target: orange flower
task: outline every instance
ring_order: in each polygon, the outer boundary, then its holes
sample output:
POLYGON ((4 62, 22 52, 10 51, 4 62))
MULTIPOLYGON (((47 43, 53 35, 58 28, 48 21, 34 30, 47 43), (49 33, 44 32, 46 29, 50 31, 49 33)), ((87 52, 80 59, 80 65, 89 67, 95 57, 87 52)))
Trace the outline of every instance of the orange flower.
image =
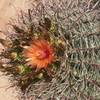
POLYGON ((53 49, 47 41, 43 40, 34 40, 36 41, 32 41, 31 45, 27 47, 24 51, 24 55, 27 59, 25 60, 28 61, 28 65, 36 66, 38 69, 45 68, 49 65, 47 64, 50 64, 52 62, 54 57, 53 53, 53 49))

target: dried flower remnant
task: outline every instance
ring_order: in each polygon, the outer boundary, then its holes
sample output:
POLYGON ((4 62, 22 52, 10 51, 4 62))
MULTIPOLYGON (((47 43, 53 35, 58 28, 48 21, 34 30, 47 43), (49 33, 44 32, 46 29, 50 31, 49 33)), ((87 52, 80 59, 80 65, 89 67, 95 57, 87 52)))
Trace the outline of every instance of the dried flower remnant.
POLYGON ((28 63, 27 64, 32 66, 33 68, 34 66, 38 69, 45 68, 53 61, 54 57, 53 49, 49 43, 45 40, 34 40, 36 41, 32 41, 31 45, 26 48, 25 47, 24 54, 25 58, 26 56, 26 60, 28 63))

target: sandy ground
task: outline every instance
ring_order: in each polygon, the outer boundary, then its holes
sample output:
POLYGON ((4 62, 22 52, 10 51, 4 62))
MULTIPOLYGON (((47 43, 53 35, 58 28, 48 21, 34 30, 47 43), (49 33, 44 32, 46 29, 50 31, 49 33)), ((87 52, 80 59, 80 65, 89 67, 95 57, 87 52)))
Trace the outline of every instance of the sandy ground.
MULTIPOLYGON (((30 6, 30 2, 27 2, 31 0, 29 0, 0 0, 0 30, 5 30, 5 26, 11 17, 12 18, 16 16, 18 11, 21 9, 21 10, 25 10, 29 8, 30 6)), ((1 33, 0 32, 0 37, 4 37, 2 38, 6 37, 1 33)))
POLYGON ((9 19, 9 18, 14 17, 15 17, 16 13, 16 11, 20 10, 20 9, 24 10, 28 8, 29 4, 28 5, 28 0, 0 0, 0 28, 3 28, 4 30, 4 26, 9 19))
MULTIPOLYGON (((30 7, 29 4, 28 0, 0 0, 0 30, 5 30, 5 26, 7 22, 8 22, 11 17, 16 17, 16 11, 21 9, 24 10, 25 10, 30 7)), ((3 74, 4 73, 0 72, 0 100, 18 100, 17 96, 19 95, 18 92, 19 91, 15 88, 13 87, 11 88, 7 88, 10 86, 9 77, 1 74, 3 74)), ((0 33, 0 38, 5 38, 6 36, 2 33, 0 33)), ((1 52, 3 48, 4 50, 4 48, 0 43, 0 52, 1 52)))
POLYGON ((0 72, 0 100, 18 100, 19 96, 20 97, 19 93, 20 95, 20 90, 16 89, 18 88, 12 87, 11 88, 11 84, 9 80, 9 77, 7 76, 1 75, 4 74, 0 72))

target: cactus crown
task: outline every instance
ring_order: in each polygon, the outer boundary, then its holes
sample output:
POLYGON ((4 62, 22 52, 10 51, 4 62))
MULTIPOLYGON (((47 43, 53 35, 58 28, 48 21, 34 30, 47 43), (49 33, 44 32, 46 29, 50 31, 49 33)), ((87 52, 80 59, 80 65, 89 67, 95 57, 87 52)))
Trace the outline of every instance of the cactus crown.
POLYGON ((33 3, 33 8, 29 9, 27 13, 22 11, 21 10, 20 15, 17 20, 13 20, 10 24, 13 30, 8 33, 14 33, 9 35, 12 42, 11 47, 10 47, 2 54, 5 58, 10 59, 9 63, 6 67, 2 65, 1 69, 11 74, 13 74, 13 76, 18 82, 17 86, 20 86, 27 96, 27 97, 31 97, 32 96, 36 98, 38 100, 38 97, 42 99, 47 99, 45 100, 51 99, 56 100, 57 98, 60 100, 62 98, 74 100, 85 100, 90 99, 96 100, 100 98, 100 42, 100 31, 99 27, 100 23, 99 12, 100 8, 100 2, 97 0, 80 0, 82 1, 76 0, 43 0, 33 3), (51 63, 48 65, 48 69, 44 69, 38 70, 35 68, 29 67, 26 63, 25 57, 23 57, 23 51, 25 47, 25 46, 29 46, 32 40, 37 40, 35 39, 41 40, 39 39, 43 39, 48 42, 53 46, 54 50, 55 61, 51 63))

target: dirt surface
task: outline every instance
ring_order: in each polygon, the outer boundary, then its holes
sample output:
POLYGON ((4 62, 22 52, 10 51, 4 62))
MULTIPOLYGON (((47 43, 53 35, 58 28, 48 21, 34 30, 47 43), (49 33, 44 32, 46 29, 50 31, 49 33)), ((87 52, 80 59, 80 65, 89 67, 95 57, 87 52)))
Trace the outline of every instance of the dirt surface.
MULTIPOLYGON (((21 10, 19 9, 25 10, 29 8, 30 7, 30 3, 28 1, 30 0, 0 0, 0 30, 5 30, 6 27, 5 27, 11 17, 14 17, 15 18, 17 14, 17 11, 21 10)), ((17 98, 19 94, 19 90, 18 90, 15 88, 14 87, 10 88, 8 87, 11 85, 9 81, 10 76, 9 78, 9 76, 1 75, 4 73, 0 72, 0 100, 18 100, 18 98, 17 98)), ((0 33, 0 38, 1 38, 5 39, 6 37, 1 31, 0 33)), ((1 53, 2 49, 4 49, 3 45, 1 43, 0 46, 0 51, 1 53)))
POLYGON ((0 100, 20 100, 17 98, 20 98, 20 95, 18 94, 21 94, 19 89, 15 87, 11 87, 11 84, 9 80, 10 77, 3 75, 1 74, 4 74, 0 72, 0 100))
POLYGON ((0 0, 0 28, 2 29, 3 28, 4 29, 5 24, 8 22, 9 18, 17 16, 16 15, 18 10, 22 9, 23 10, 27 9, 29 5, 28 0, 0 0))

